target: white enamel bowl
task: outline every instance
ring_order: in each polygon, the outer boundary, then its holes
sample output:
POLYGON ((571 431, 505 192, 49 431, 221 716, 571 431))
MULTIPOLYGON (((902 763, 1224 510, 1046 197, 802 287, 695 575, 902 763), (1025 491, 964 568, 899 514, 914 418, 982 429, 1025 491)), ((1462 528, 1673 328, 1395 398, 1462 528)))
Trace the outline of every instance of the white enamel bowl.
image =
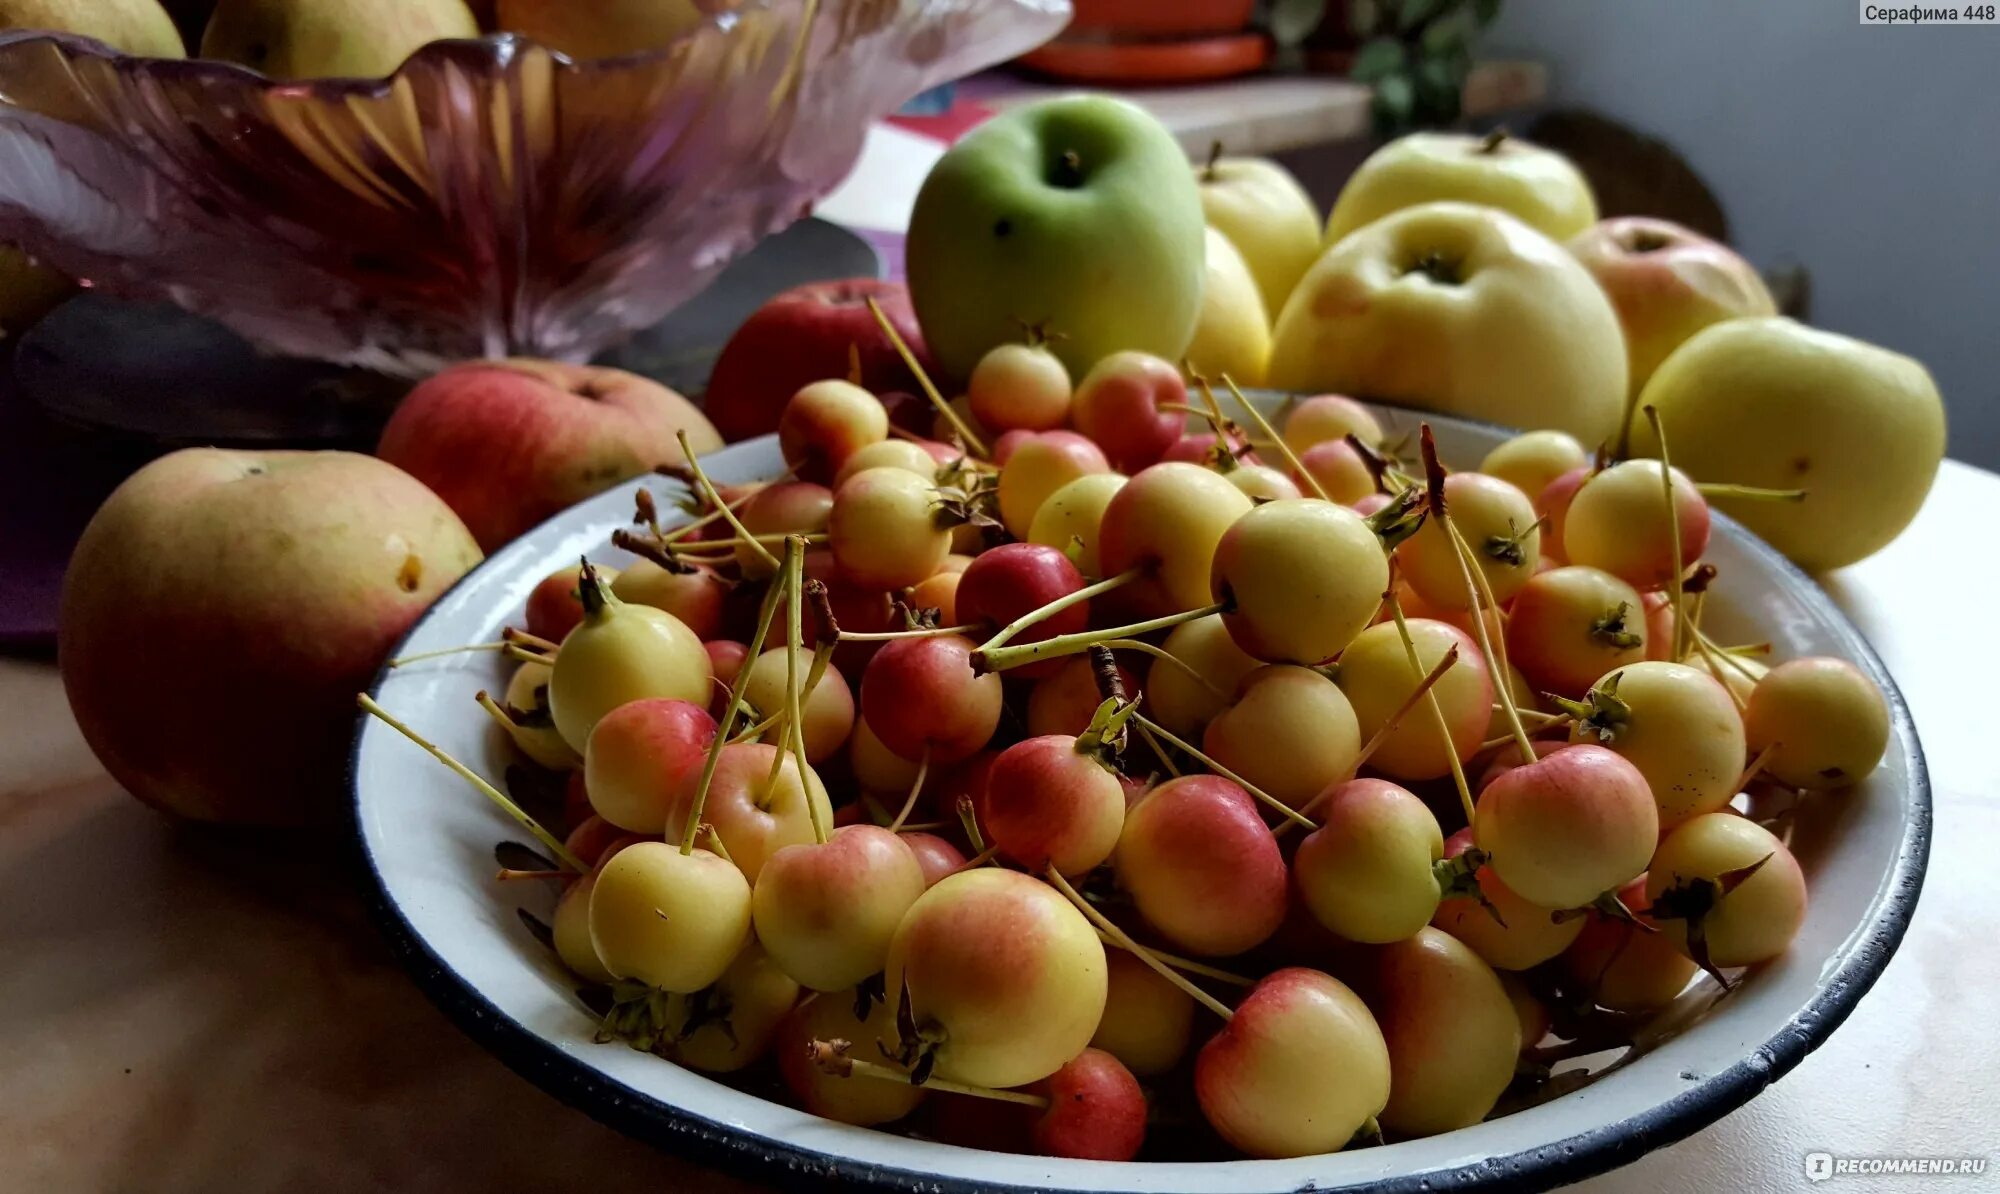
MULTIPOLYGON (((1855 791, 1812 800, 1800 817, 1793 846, 1810 880, 1811 908, 1791 951, 1719 998, 1705 979, 1662 1018, 1652 1038, 1585 1088, 1456 1133, 1340 1154, 1278 1161, 1113 1164, 988 1153, 842 1125, 742 1092, 622 1045, 592 1043, 593 1021, 553 957, 521 924, 517 907, 548 918, 554 897, 537 885, 494 882, 494 843, 526 836, 465 784, 385 726, 362 718, 352 760, 353 809, 380 923, 419 985, 473 1037, 530 1080, 612 1126, 676 1152, 784 1185, 850 1184, 941 1191, 1002 1187, 1103 1191, 1256 1191, 1349 1189, 1543 1188, 1621 1165, 1709 1124, 1791 1069, 1847 1016, 1898 945, 1919 894, 1932 815, 1922 755, 1906 706, 1867 642, 1812 581, 1739 526, 1719 516, 1707 557, 1722 570, 1708 618, 1725 639, 1771 638, 1780 658, 1823 653, 1851 659, 1886 691, 1895 727, 1883 767, 1855 791)), ((535 582, 582 553, 616 562, 607 537, 630 520, 634 482, 575 506, 499 552, 447 594, 414 629, 397 654, 491 640, 520 614, 535 582)), ((504 684, 503 666, 488 653, 416 664, 381 677, 374 691, 383 705, 488 776, 501 775, 508 752, 471 697, 504 684)), ((1470 468, 1506 433, 1489 426, 1430 416, 1445 461, 1470 468)), ((738 444, 706 461, 719 482, 749 482, 782 469, 773 439, 738 444)), ((1389 426, 1414 427, 1416 415, 1384 410, 1389 426)), ((674 483, 650 478, 658 494, 674 483)))

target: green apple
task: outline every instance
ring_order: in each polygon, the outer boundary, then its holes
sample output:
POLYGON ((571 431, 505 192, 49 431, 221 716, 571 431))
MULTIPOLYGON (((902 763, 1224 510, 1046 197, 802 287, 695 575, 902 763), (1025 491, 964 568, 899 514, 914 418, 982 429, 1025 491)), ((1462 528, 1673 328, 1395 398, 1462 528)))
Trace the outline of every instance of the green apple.
POLYGON ((336 77, 379 78, 394 72, 415 50, 435 40, 479 38, 479 25, 464 0, 221 0, 204 31, 201 56, 236 62, 278 80, 336 77))
POLYGON ((1201 309, 1194 336, 1185 350, 1186 361, 1202 374, 1212 378, 1224 375, 1244 386, 1263 386, 1271 344, 1270 324, 1256 284, 1244 257, 1226 236, 1212 226, 1206 229, 1206 268, 1201 309))
POLYGON ((1779 317, 1754 317, 1716 323, 1698 332, 1665 359, 1642 392, 1631 430, 1631 449, 1638 455, 1657 455, 1659 445, 1643 412, 1646 405, 1658 407, 1673 464, 1699 480, 1808 491, 1803 502, 1776 502, 1717 496, 1710 500, 1809 571, 1824 571, 1864 559, 1892 541, 1922 508, 1946 446, 1945 411, 1933 379, 1919 362, 1892 351, 1779 317))
POLYGON ((1135 105, 1102 95, 1078 95, 1037 102, 998 115, 964 137, 937 162, 916 198, 907 240, 907 271, 912 300, 926 342, 945 373, 962 380, 989 348, 1020 339, 1024 322, 1059 335, 1052 347, 1073 377, 1084 377, 1099 358, 1126 349, 1178 362, 1193 335, 1201 304, 1204 275, 1204 218, 1195 183, 1179 145, 1157 120, 1135 105))
POLYGON ((1570 160, 1551 150, 1496 132, 1485 137, 1448 133, 1414 133, 1388 143, 1365 160, 1341 191, 1328 221, 1324 241, 1329 246, 1376 219, 1413 205, 1440 200, 1455 200, 1501 208, 1556 241, 1566 241, 1587 229, 1598 217, 1596 200, 1588 183, 1570 160))
POLYGON ((1281 310, 1294 285, 1317 258, 1320 248, 1320 217, 1309 195, 1291 174, 1269 159, 1218 157, 1195 171, 1207 223, 1227 237, 1241 254, 1257 284, 1266 312, 1273 314, 1281 310))
POLYGON ((1267 384, 1285 390, 1340 393, 1439 410, 1526 429, 1554 428, 1595 447, 1617 433, 1627 396, 1625 348, 1616 315, 1598 283, 1562 246, 1500 209, 1458 202, 1438 202, 1407 208, 1366 226, 1327 250, 1296 287, 1275 327, 1267 384))

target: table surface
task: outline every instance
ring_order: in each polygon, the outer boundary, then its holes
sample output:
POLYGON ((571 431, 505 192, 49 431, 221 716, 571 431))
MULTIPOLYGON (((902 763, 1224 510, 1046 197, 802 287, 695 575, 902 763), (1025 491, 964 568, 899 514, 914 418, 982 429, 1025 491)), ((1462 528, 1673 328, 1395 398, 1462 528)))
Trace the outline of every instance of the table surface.
MULTIPOLYGON (((546 1096, 466 1040, 403 978, 368 923, 336 842, 288 843, 174 825, 121 793, 82 744, 52 665, 0 659, 0 958, 0 1188, 25 1190, 438 1189, 476 1188, 715 1191, 753 1188, 628 1140, 546 1096)), ((1887 551, 1824 582, 1878 648, 1910 700, 1935 783, 1936 831, 1928 881, 1908 937, 1874 990, 1828 1043, 1764 1095, 1698 1135, 1585 1185, 1599 1191, 1804 1188, 1804 1153, 1982 1155, 2000 1150, 2000 1035, 1991 1032, 1984 1001, 2000 984, 2000 925, 1985 848, 2000 837, 2000 754, 1991 749, 1992 715, 1966 681, 2000 665, 2000 645, 1976 610, 2000 590, 1989 512, 2000 506, 2000 477, 1948 462, 1919 520, 1887 551)))

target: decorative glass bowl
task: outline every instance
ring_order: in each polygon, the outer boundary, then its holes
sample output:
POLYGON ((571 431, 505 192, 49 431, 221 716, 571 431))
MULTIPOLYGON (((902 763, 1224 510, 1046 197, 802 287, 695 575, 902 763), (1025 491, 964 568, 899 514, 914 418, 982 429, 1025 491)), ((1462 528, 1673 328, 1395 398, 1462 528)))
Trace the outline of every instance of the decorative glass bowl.
POLYGON ((0 239, 87 283, 121 295, 167 299, 226 324, 266 350, 415 375, 460 358, 514 354, 578 360, 660 319, 761 238, 795 221, 854 166, 868 125, 927 87, 1010 57, 1052 36, 1069 17, 1064 0, 700 0, 708 18, 666 49, 581 64, 511 35, 426 45, 389 79, 277 82, 229 63, 129 58, 87 39, 28 32, 0 35, 0 239))

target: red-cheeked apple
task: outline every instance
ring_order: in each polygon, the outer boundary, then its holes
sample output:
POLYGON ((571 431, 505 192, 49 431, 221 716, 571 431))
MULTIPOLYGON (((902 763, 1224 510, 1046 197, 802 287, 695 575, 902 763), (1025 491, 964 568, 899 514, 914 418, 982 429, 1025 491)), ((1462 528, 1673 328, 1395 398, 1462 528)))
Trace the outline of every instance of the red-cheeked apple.
POLYGON ((907 240, 908 283, 924 336, 946 375, 962 380, 991 347, 1019 340, 1024 322, 1061 335, 1050 346, 1074 378, 1083 378, 1101 357, 1125 349, 1178 361, 1193 334, 1200 308, 1203 276, 1203 213, 1196 186, 1178 142, 1154 117, 1135 105, 1103 95, 1076 95, 1027 104, 998 115, 964 137, 936 163, 916 198, 907 240))
POLYGON ((423 481, 459 514, 484 549, 491 551, 578 501, 660 465, 683 462, 676 434, 686 430, 692 449, 700 454, 720 446, 721 438, 700 411, 680 395, 648 379, 617 370, 533 360, 517 359, 463 364, 446 369, 412 389, 385 427, 376 454, 423 481))
POLYGON ((1277 321, 1267 383, 1284 390, 1340 392, 1413 405, 1523 428, 1555 428, 1594 446, 1617 433, 1627 394, 1625 348, 1616 315, 1600 287, 1563 247, 1502 210, 1460 202, 1436 202, 1401 210, 1349 236, 1327 251, 1300 282, 1277 321))
POLYGON ((1209 226, 1227 237, 1241 254, 1255 280, 1266 312, 1274 315, 1320 252, 1320 217, 1309 195, 1293 176, 1276 163, 1266 159, 1218 157, 1195 170, 1203 210, 1209 226))
POLYGON ((1343 188, 1330 215, 1323 243, 1329 246, 1383 216, 1416 205, 1445 199, 1500 208, 1559 242, 1582 232, 1598 219, 1596 200, 1588 182, 1569 160, 1552 150, 1497 132, 1484 136, 1429 132, 1409 134, 1382 147, 1361 164, 1343 188))
POLYGON ((1630 394, 1637 395, 1667 355, 1705 326, 1731 318, 1776 315, 1775 303, 1755 268, 1729 248, 1672 222, 1644 217, 1621 217, 1602 221, 1567 243, 1571 252, 1600 283, 1618 315, 1627 345, 1630 394))
POLYGON ((241 452, 191 448, 154 461, 122 484, 96 513, 73 554, 65 580, 58 635, 62 673, 70 704, 87 741, 114 778, 146 803, 197 820, 266 824, 325 823, 336 815, 354 719, 353 702, 389 650, 432 601, 482 558, 462 523, 438 498, 404 472, 368 456, 337 452, 241 452))

